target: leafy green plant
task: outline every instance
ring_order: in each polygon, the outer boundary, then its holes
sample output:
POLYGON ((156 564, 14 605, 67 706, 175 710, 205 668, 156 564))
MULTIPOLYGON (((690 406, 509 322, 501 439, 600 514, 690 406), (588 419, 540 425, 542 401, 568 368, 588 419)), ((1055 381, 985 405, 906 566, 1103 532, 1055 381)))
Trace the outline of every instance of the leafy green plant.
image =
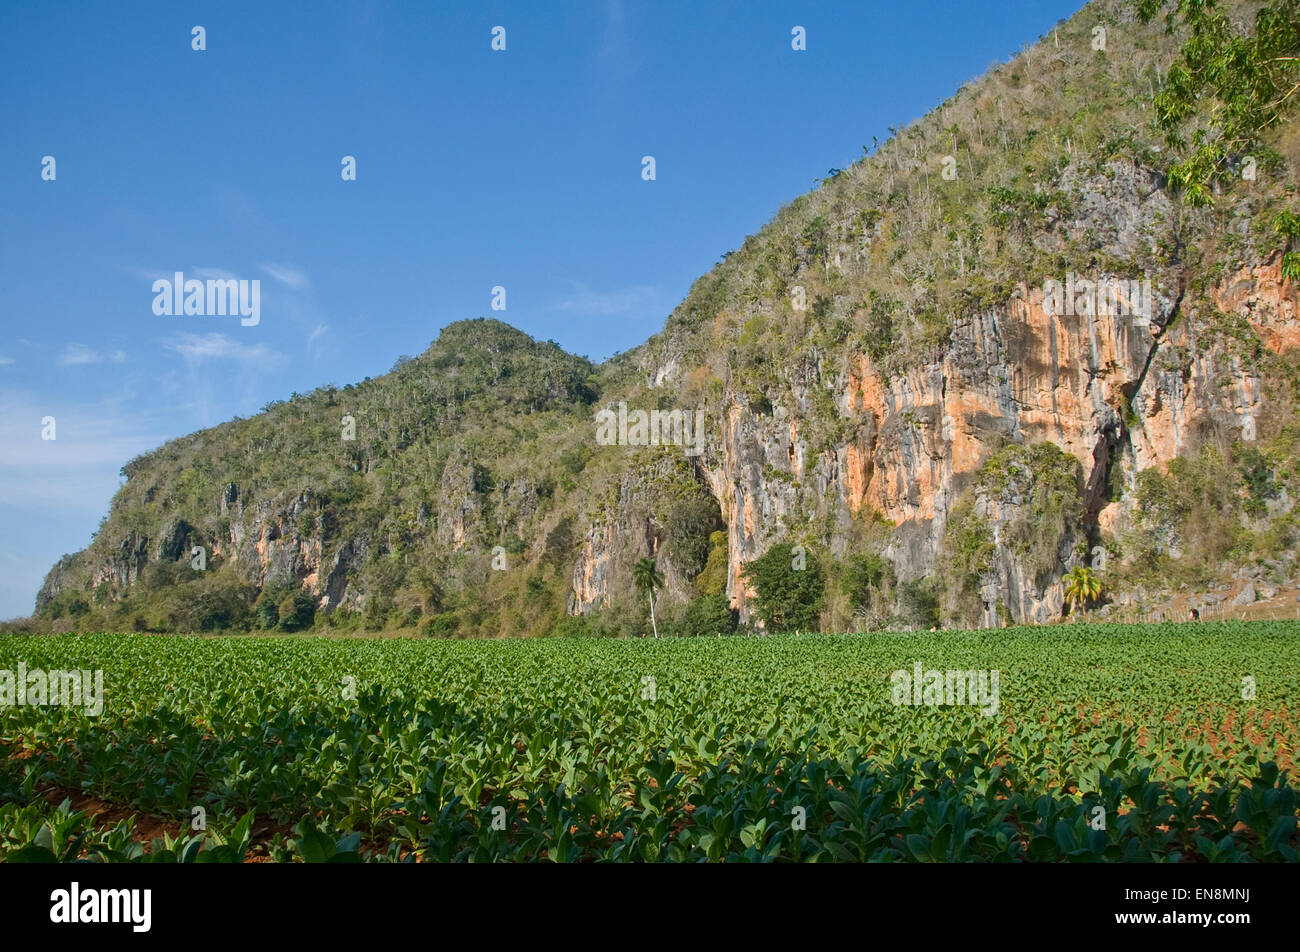
POLYGON ((1300 740, 1297 724, 1275 713, 1300 691, 1300 626, 1293 622, 1114 625, 1085 622, 1072 626, 962 632, 749 638, 567 639, 496 641, 141 637, 106 635, 0 640, 0 668, 103 669, 107 705, 100 719, 74 707, 0 707, 0 862, 179 862, 530 861, 1295 861, 1296 783, 1284 765, 1300 740), (929 668, 1000 668, 1002 705, 994 717, 964 706, 903 707, 892 703, 891 673, 921 658, 929 668), (127 818, 109 822, 70 805, 66 789, 115 809, 127 818), (1258 698, 1241 698, 1242 670, 1258 678, 1258 698), (188 831, 195 804, 207 809, 207 832, 188 831), (1097 806, 1105 813, 1105 830, 1092 828, 1097 806), (795 807, 804 811, 804 829, 792 828, 795 807))
POLYGON ((657 570, 656 560, 649 558, 643 558, 637 562, 633 570, 634 582, 638 590, 646 594, 649 601, 649 610, 655 638, 659 637, 657 624, 654 612, 654 592, 664 584, 664 576, 657 570))
POLYGON ((1085 607, 1101 598, 1103 587, 1101 577, 1088 566, 1075 566, 1069 570, 1063 578, 1065 603, 1069 607, 1076 610, 1085 607))
POLYGON ((770 632, 814 629, 825 598, 825 577, 815 554, 802 546, 781 543, 771 547, 764 555, 744 566, 744 577, 756 590, 756 610, 770 632))
POLYGON ((719 593, 699 596, 687 606, 681 626, 681 634, 691 637, 702 637, 731 634, 735 631, 737 622, 736 613, 730 606, 728 598, 723 594, 719 593))

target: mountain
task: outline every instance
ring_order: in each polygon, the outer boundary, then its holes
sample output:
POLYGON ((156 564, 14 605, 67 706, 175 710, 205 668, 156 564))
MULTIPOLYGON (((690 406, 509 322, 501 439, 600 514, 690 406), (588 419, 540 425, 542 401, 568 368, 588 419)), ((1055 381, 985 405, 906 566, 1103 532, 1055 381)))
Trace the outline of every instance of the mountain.
MULTIPOLYGON (((1169 185, 1173 155, 1151 105, 1186 36, 1134 18, 1130 2, 1098 0, 788 207, 697 281, 657 335, 635 350, 597 366, 493 320, 452 323, 426 351, 373 381, 316 391, 170 443, 125 465, 126 482, 90 546, 52 567, 38 596, 34 624, 58 630, 417 627, 427 634, 482 636, 568 632, 645 634, 649 621, 632 566, 652 556, 666 579, 657 610, 667 630, 704 633, 754 618, 757 590, 746 568, 786 545, 824 578, 821 627, 839 630, 898 624, 992 625, 1060 617, 1068 569, 1093 565, 1116 603, 1244 573, 1281 580, 1296 576, 1300 301, 1272 225, 1296 193, 1300 138, 1294 121, 1269 129, 1259 155, 1233 156, 1242 173, 1202 208, 1169 185), (666 418, 667 446, 642 441, 651 410, 666 418)), ((1260 3, 1229 3, 1232 17, 1247 23, 1260 3)))

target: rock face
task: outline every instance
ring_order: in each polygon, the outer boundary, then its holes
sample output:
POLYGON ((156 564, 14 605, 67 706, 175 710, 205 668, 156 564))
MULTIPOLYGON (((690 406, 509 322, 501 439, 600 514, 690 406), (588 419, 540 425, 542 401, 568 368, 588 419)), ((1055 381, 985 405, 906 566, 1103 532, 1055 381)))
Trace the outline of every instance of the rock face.
MULTIPOLYGON (((925 578, 940 564, 950 515, 983 466, 1005 444, 1052 443, 1077 461, 1080 513, 1051 541, 1060 552, 1052 571, 1033 570, 1001 537, 1023 501, 977 497, 977 515, 989 522, 995 550, 980 583, 986 605, 1002 605, 1011 620, 1042 621, 1062 613, 1062 572, 1083 561, 1101 540, 1132 526, 1134 474, 1152 468, 1162 472, 1174 458, 1211 442, 1255 441, 1263 387, 1256 361, 1242 359, 1222 333, 1226 315, 1247 327, 1274 354, 1300 345, 1296 288, 1279 273, 1278 254, 1232 273, 1195 302, 1185 300, 1187 286, 1203 277, 1198 269, 1154 252, 1180 246, 1179 214, 1160 175, 1132 161, 1108 161, 1086 172, 1080 162, 1065 167, 1057 182, 1070 208, 1034 237, 1036 247, 1053 254, 1086 240, 1094 260, 1133 262, 1131 269, 1041 274, 1041 282, 1016 286, 1005 302, 955 320, 944 346, 927 361, 905 367, 883 366, 864 352, 817 353, 781 368, 760 401, 733 387, 714 408, 720 438, 706 456, 705 479, 728 525, 729 553, 728 595, 745 616, 751 596, 742 569, 776 542, 809 537, 838 556, 850 546, 855 521, 869 514, 895 527, 887 552, 901 581, 925 578), (813 406, 830 397, 839 431, 831 441, 814 437, 813 406), (1126 492, 1113 499, 1115 482, 1126 492)), ((642 375, 656 387, 681 385, 684 364, 671 340, 647 349, 642 375)))
MULTIPOLYGON (((349 587, 349 572, 354 566, 366 563, 365 553, 361 546, 350 541, 345 543, 335 552, 322 585, 321 607, 328 611, 348 603, 349 587)), ((353 596, 354 605, 359 604, 359 599, 353 596)))
POLYGON ((466 454, 458 451, 443 468, 439 503, 438 536, 439 542, 457 549, 461 548, 476 534, 481 518, 478 480, 472 462, 466 454))
POLYGON ((147 551, 148 539, 133 531, 123 541, 115 558, 98 568, 92 577, 93 584, 97 586, 106 581, 124 587, 134 583, 147 562, 147 551))
POLYGON ((619 479, 616 495, 606 497, 589 521, 572 573, 572 586, 567 608, 570 614, 582 614, 626 593, 626 581, 631 578, 633 564, 643 557, 654 558, 664 578, 664 592, 669 600, 686 601, 692 594, 690 567, 700 568, 681 547, 680 533, 675 532, 669 517, 675 507, 702 508, 706 496, 692 465, 682 457, 669 456, 627 468, 619 479))
MULTIPOLYGON (((1079 461, 1086 518, 1074 531, 1081 539, 1113 531, 1131 515, 1131 504, 1104 503, 1103 491, 1111 465, 1126 462, 1129 472, 1165 466, 1207 431, 1251 435, 1259 408, 1260 380, 1213 341, 1198 338, 1195 320, 1185 319, 1162 331, 1174 316, 1175 290, 1164 291, 1149 322, 1133 315, 1058 315, 1045 310, 1042 288, 1023 288, 1007 306, 958 325, 942 360, 900 375, 885 375, 866 354, 853 358, 845 375, 814 374, 794 385, 792 405, 761 416, 734 399, 723 418, 721 446, 706 477, 728 525, 730 562, 728 592, 744 612, 749 594, 740 577, 744 565, 789 535, 792 513, 810 513, 835 525, 831 548, 842 541, 854 516, 866 509, 880 514, 898 529, 889 553, 902 580, 930 574, 939 556, 947 518, 956 499, 985 460, 1003 443, 1052 442, 1079 461), (815 455, 801 437, 800 412, 818 386, 833 391, 840 415, 854 424, 851 439, 815 455)), ((1239 273, 1214 295, 1220 307, 1247 319, 1269 347, 1281 350, 1296 343, 1296 289, 1280 280, 1276 262, 1239 273)), ((1026 578, 1020 560, 1000 545, 992 585, 1014 620, 1045 620, 1062 612, 1060 576, 1042 589, 1026 578)), ((1176 290, 1180 276, 1168 275, 1163 287, 1176 290)))

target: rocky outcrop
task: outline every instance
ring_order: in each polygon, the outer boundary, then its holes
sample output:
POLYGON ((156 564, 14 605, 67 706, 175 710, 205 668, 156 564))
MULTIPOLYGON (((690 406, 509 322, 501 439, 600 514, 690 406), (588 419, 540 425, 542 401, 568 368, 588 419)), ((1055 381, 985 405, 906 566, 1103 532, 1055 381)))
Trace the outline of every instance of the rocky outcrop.
MULTIPOLYGON (((664 577, 663 596, 672 601, 685 601, 693 595, 692 578, 701 566, 694 565, 673 517, 674 506, 679 512, 692 509, 709 519, 708 510, 714 508, 694 467, 675 447, 660 454, 629 454, 629 467, 623 471, 614 494, 604 497, 586 520, 587 527, 573 571, 568 607, 570 614, 582 614, 631 589, 633 565, 642 558, 655 558, 658 570, 664 577)), ((624 452, 623 447, 609 447, 610 453, 624 452)))
POLYGON ((480 491, 480 482, 471 459, 462 451, 451 456, 443 469, 438 504, 438 521, 437 536, 439 543, 457 550, 464 548, 478 537, 482 530, 480 491))
POLYGON ((367 553, 364 545, 348 541, 338 548, 331 561, 323 583, 319 586, 321 590, 320 608, 329 611, 350 603, 355 607, 359 607, 363 600, 361 594, 351 589, 351 574, 357 567, 365 564, 367 553))
MULTIPOLYGON (((733 399, 723 417, 721 451, 707 477, 728 525, 730 562, 728 593, 743 612, 750 594, 741 580, 742 566, 782 539, 797 539, 804 526, 832 520, 831 549, 843 539, 852 516, 866 510, 880 514, 897 528, 889 553, 901 580, 930 574, 940 553, 948 512, 972 475, 1003 443, 1051 442, 1079 460, 1090 532, 1115 532, 1132 503, 1104 503, 1103 489, 1110 467, 1123 458, 1131 471, 1164 466, 1211 430, 1250 437, 1260 398, 1260 381, 1214 341, 1199 339, 1195 314, 1174 322, 1179 277, 1170 275, 1158 287, 1153 315, 1059 315, 1045 308, 1042 289, 1023 287, 1006 307, 958 324, 942 361, 901 374, 884 373, 866 354, 853 358, 843 376, 793 381, 789 408, 777 400, 772 414, 756 414, 744 401, 733 399), (833 387, 840 416, 852 422, 852 438, 816 454, 800 432, 809 392, 817 386, 833 387)), ((1248 319, 1269 347, 1279 351, 1297 344, 1296 291, 1278 278, 1276 262, 1237 274, 1215 296, 1221 307, 1248 319)), ((1013 554, 999 546, 994 594, 1016 620, 1041 620, 1061 614, 1060 578, 1039 589, 1013 554)), ((1073 540, 1062 539, 1062 571, 1067 568, 1073 540)))
POLYGON ((135 582, 148 561, 148 538, 133 530, 122 542, 118 549, 108 562, 98 567, 92 575, 92 588, 107 582, 119 588, 125 588, 135 582))

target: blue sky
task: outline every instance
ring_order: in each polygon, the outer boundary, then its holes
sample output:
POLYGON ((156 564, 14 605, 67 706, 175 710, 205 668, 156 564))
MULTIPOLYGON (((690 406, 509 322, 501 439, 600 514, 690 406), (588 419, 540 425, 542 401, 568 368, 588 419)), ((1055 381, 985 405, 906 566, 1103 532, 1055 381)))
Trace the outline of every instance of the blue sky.
POLYGON ((1077 10, 1082 0, 936 0, 909 4, 720 2, 320 3, 253 2, 92 4, 9 0, 0 14, 0 530, 0 618, 28 614, 44 573, 60 554, 83 548, 105 514, 125 460, 164 441, 327 383, 344 384, 386 372, 400 354, 418 354, 454 319, 491 315, 599 361, 655 333, 694 280, 830 168, 847 166, 892 125, 904 126, 1077 10), (175 273, 261 281, 260 323, 243 327, 238 317, 154 315, 152 281, 175 273), (357 181, 340 179, 342 156, 356 156, 357 181), (506 27, 506 51, 491 50, 491 29, 506 27), (640 177, 644 154, 656 157, 656 181, 640 177), (806 28, 807 50, 791 50, 793 26, 806 28), (190 49, 195 24, 206 28, 206 51, 190 49), (489 308, 496 285, 506 287, 506 311, 489 308), (45 416, 56 418, 56 440, 40 439, 45 416), (46 155, 56 159, 54 182, 40 177, 46 155))

